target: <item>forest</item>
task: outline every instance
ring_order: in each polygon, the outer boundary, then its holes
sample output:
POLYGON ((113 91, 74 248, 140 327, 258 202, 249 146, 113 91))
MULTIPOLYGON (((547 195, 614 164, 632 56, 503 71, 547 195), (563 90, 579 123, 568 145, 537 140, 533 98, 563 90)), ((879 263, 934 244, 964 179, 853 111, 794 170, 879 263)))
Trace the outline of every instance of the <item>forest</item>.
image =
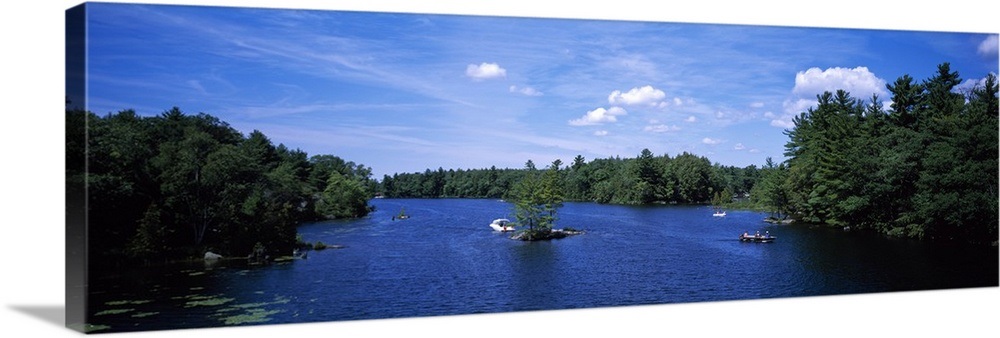
MULTIPOLYGON (((562 167, 562 161, 558 160, 548 167, 556 167, 558 185, 566 200, 619 204, 687 203, 708 203, 717 195, 742 196, 750 192, 761 172, 754 164, 743 168, 713 164, 707 158, 684 152, 674 157, 665 154, 657 156, 647 149, 643 149, 635 158, 614 157, 597 159, 588 162, 582 155, 577 155, 569 165, 562 167)), ((497 168, 462 170, 427 169, 422 172, 384 175, 377 189, 383 196, 391 198, 509 198, 513 187, 536 165, 529 159, 524 169, 497 168)))
POLYGON ((309 156, 304 152, 273 144, 262 132, 254 131, 245 136, 219 119, 206 114, 186 115, 176 107, 155 117, 140 117, 131 109, 101 117, 89 112, 73 109, 67 111, 67 194, 86 196, 87 240, 90 262, 96 266, 160 262, 201 256, 207 250, 226 256, 246 256, 258 245, 272 255, 288 255, 297 244, 296 228, 300 222, 321 219, 362 217, 370 211, 368 204, 374 187, 370 168, 330 155, 309 156))
POLYGON ((997 244, 998 206, 998 92, 996 74, 989 74, 980 84, 965 90, 956 89, 963 80, 944 62, 931 78, 918 82, 906 74, 886 86, 892 96, 887 109, 878 96, 866 100, 853 97, 846 91, 827 92, 817 97, 817 106, 794 118, 795 127, 787 131, 786 162, 778 165, 770 164, 762 168, 761 180, 752 193, 757 203, 776 213, 806 222, 868 230, 901 237, 997 244))

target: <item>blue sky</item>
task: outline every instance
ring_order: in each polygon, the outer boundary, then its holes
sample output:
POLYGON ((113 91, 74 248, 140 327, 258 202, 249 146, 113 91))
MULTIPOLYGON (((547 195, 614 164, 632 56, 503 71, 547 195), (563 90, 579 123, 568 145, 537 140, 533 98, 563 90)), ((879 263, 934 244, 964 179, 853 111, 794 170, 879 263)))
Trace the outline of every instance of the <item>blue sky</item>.
POLYGON ((888 102, 885 84, 906 73, 919 80, 932 76, 938 64, 948 61, 969 85, 998 70, 997 34, 958 33, 561 19, 114 4, 93 4, 89 16, 88 110, 103 114, 129 108, 149 117, 175 106, 190 114, 204 112, 218 117, 245 133, 260 129, 274 142, 315 154, 333 154, 374 168, 377 179, 386 174, 444 168, 521 167, 528 158, 542 165, 558 159, 568 162, 579 153, 589 160, 611 156, 634 157, 645 147, 660 155, 690 152, 727 166, 763 165, 766 156, 781 160, 791 116, 808 108, 822 90, 846 89, 862 99, 877 93, 888 102))

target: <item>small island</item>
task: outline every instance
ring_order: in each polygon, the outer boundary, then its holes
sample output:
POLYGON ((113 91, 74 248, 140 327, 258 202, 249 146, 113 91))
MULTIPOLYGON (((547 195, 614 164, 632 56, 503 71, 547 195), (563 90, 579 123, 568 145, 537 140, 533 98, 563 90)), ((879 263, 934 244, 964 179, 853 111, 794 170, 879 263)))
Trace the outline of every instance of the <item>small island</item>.
POLYGON ((570 228, 566 228, 562 229, 551 229, 547 231, 521 231, 517 232, 509 238, 516 240, 529 241, 539 241, 565 238, 572 235, 576 235, 584 233, 583 231, 570 228))
POLYGON ((513 186, 507 200, 513 201, 516 220, 514 226, 522 229, 515 232, 511 239, 526 241, 538 241, 564 238, 571 235, 576 235, 584 232, 572 228, 552 229, 557 219, 557 210, 563 206, 564 198, 560 183, 560 172, 561 160, 557 159, 543 172, 537 170, 532 160, 528 160, 525 165, 523 178, 513 186))

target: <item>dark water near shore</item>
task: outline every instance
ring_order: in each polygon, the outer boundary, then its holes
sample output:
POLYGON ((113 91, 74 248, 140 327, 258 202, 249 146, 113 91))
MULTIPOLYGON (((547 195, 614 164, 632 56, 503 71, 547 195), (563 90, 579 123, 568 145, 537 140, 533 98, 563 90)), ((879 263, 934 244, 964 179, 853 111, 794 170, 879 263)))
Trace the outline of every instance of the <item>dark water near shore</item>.
POLYGON ((304 240, 346 246, 342 248, 310 252, 307 259, 262 266, 250 266, 238 260, 213 264, 182 264, 92 277, 89 322, 97 332, 108 332, 258 324, 266 324, 636 305, 998 286, 998 249, 932 244, 802 225, 772 225, 762 222, 765 214, 730 210, 726 217, 712 217, 712 209, 702 206, 619 206, 569 202, 560 210, 558 226, 586 230, 584 234, 553 241, 529 243, 511 240, 487 226, 492 219, 511 216, 510 204, 493 200, 381 200, 371 201, 379 209, 365 219, 306 224, 298 229, 304 240), (761 230, 778 237, 775 243, 741 243, 736 238, 741 233, 761 230), (410 220, 391 220, 404 206, 410 220))

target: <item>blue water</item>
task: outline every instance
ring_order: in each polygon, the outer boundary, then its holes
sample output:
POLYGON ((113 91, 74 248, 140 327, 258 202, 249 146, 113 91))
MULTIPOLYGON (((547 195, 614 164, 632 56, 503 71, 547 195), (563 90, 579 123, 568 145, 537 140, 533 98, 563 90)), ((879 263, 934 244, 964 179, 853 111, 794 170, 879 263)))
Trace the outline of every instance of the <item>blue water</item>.
POLYGON ((377 210, 365 219, 309 223, 298 228, 305 241, 345 246, 341 248, 310 252, 307 259, 265 266, 251 266, 238 262, 170 266, 103 276, 90 293, 91 324, 106 326, 105 332, 235 325, 306 322, 636 305, 993 286, 998 286, 997 249, 938 245, 800 225, 774 225, 763 223, 764 213, 729 210, 726 217, 713 217, 711 208, 703 206, 622 206, 567 202, 560 211, 556 227, 573 227, 586 233, 554 241, 524 242, 507 239, 510 234, 492 231, 487 225, 495 218, 511 218, 511 204, 494 200, 406 200, 380 199, 371 201, 377 210), (736 238, 743 232, 765 231, 778 238, 774 243, 742 243, 736 238), (396 221, 391 217, 404 208, 410 219, 396 221))

